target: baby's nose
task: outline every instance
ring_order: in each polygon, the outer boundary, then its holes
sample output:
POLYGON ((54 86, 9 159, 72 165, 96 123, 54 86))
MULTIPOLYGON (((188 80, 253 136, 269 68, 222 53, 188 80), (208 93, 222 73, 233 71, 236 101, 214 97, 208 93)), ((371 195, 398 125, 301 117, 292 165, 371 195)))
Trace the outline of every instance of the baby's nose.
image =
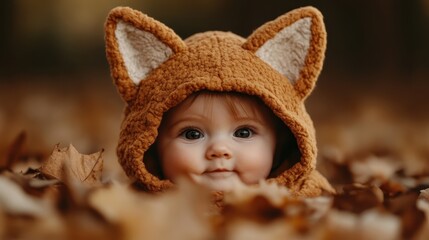
POLYGON ((228 159, 232 158, 232 152, 230 148, 226 142, 218 141, 216 142, 214 142, 209 145, 206 152, 206 158, 210 160, 221 158, 228 159))

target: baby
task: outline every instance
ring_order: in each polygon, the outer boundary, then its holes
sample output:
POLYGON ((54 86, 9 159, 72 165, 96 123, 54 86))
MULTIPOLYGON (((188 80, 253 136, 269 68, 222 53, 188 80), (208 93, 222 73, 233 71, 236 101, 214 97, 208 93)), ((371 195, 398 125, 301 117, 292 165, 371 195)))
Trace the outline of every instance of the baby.
POLYGON ((160 162, 160 166, 164 178, 173 180, 183 175, 188 175, 196 182, 215 190, 226 191, 236 186, 235 182, 239 181, 249 184, 256 184, 262 179, 266 179, 281 159, 287 157, 288 163, 296 162, 300 159, 294 159, 290 156, 280 155, 281 150, 296 150, 296 144, 284 144, 285 140, 293 140, 291 134, 282 130, 284 124, 258 99, 244 94, 203 92, 192 95, 183 102, 166 113, 159 128, 159 133, 155 143, 157 156, 160 162))
POLYGON ((162 191, 173 186, 176 179, 182 176, 188 176, 195 182, 216 191, 231 191, 238 181, 251 185, 265 179, 284 185, 297 195, 306 196, 316 196, 325 191, 333 192, 332 186, 315 170, 316 156, 316 147, 314 127, 305 109, 304 101, 313 88, 322 68, 326 43, 326 35, 321 14, 311 7, 297 9, 261 26, 252 35, 245 39, 231 33, 221 32, 207 32, 194 35, 184 41, 165 25, 135 10, 123 6, 112 10, 106 22, 106 50, 112 76, 120 94, 127 104, 117 151, 120 162, 128 176, 134 179, 146 190, 152 192, 162 191))

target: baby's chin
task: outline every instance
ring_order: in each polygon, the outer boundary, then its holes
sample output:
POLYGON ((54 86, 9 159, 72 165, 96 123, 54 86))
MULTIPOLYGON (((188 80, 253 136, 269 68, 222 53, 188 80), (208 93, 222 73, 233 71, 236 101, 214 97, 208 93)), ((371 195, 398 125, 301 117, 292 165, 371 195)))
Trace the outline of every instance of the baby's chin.
POLYGON ((190 174, 191 179, 198 184, 208 188, 211 190, 216 191, 222 191, 226 192, 231 191, 238 186, 243 184, 236 172, 228 172, 230 173, 226 173, 204 174, 190 174))

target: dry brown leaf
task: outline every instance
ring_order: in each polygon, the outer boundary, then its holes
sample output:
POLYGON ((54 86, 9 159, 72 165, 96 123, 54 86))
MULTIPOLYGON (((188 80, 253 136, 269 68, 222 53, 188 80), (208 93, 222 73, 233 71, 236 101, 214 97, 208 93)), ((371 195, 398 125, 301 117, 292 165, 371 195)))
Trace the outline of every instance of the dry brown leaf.
POLYGON ((275 221, 268 225, 262 225, 250 220, 243 219, 240 221, 236 221, 231 223, 225 227, 225 231, 220 239, 234 240, 249 239, 265 239, 269 240, 274 239, 274 240, 287 239, 313 239, 311 238, 303 238, 300 234, 295 231, 291 225, 287 224, 284 220, 280 219, 275 221))
POLYGON ((325 146, 320 149, 319 159, 318 164, 318 168, 321 173, 326 176, 330 183, 334 185, 345 184, 353 184, 353 175, 350 171, 345 153, 337 147, 331 146, 325 146))
POLYGON ((125 185, 114 183, 107 188, 102 188, 98 189, 91 194, 89 198, 89 204, 104 217, 107 221, 120 227, 122 231, 123 235, 120 239, 209 239, 213 233, 210 225, 208 216, 209 210, 209 196, 205 189, 196 186, 187 181, 178 181, 178 188, 158 195, 154 195, 138 192, 125 185))
POLYGON ((14 215, 24 215, 38 217, 45 216, 53 213, 54 212, 49 202, 43 200, 29 195, 24 192, 21 186, 4 176, 0 176, 0 208, 2 208, 4 212, 14 215))
POLYGON ((17 135, 13 142, 9 146, 5 157, 0 158, 0 169, 4 169, 18 173, 23 173, 27 171, 32 168, 32 169, 39 168, 41 160, 44 158, 45 154, 40 151, 28 151, 25 146, 25 141, 26 143, 27 136, 26 132, 22 131, 21 133, 17 135))
POLYGON ((425 189, 420 191, 420 196, 418 196, 422 199, 427 200, 425 201, 429 202, 429 188, 425 189))
POLYGON ((102 159, 103 149, 99 152, 88 155, 80 154, 70 143, 69 147, 61 148, 57 145, 49 158, 45 160, 40 168, 40 170, 43 174, 60 180, 64 182, 70 182, 72 179, 92 185, 96 184, 101 182, 101 178, 103 165, 103 157, 102 159))
MULTIPOLYGON (((422 190, 421 189, 420 194, 416 204, 417 208, 425 213, 426 219, 426 227, 429 227, 429 187, 428 189, 422 190)), ((429 234, 429 231, 428 232, 429 234)))
POLYGON ((3 171, 1 174, 2 177, 5 177, 11 180, 15 183, 20 186, 20 187, 25 193, 34 197, 45 198, 53 198, 46 195, 52 195, 56 190, 52 187, 57 185, 60 181, 56 179, 39 179, 38 177, 39 171, 34 170, 34 172, 32 173, 21 174, 19 173, 8 171, 3 171))
POLYGON ((308 219, 309 221, 316 222, 323 218, 332 208, 333 201, 333 197, 329 196, 318 196, 320 197, 310 198, 305 198, 304 201, 311 214, 308 219))
POLYGON ((404 193, 408 190, 407 189, 400 181, 396 181, 391 179, 385 182, 380 185, 380 188, 383 192, 384 196, 389 197, 394 197, 404 193))
POLYGON ((364 159, 359 161, 354 161, 350 163, 350 168, 352 175, 353 173, 354 182, 363 184, 367 183, 376 182, 382 182, 386 181, 392 177, 399 168, 399 166, 389 158, 379 157, 372 155, 364 159))
POLYGON ((0 239, 5 239, 4 237, 6 230, 6 217, 4 212, 2 208, 4 207, 0 207, 0 239))
POLYGON ((381 239, 391 239, 393 240, 400 239, 400 235, 401 223, 399 219, 393 215, 385 212, 381 212, 378 210, 373 209, 364 212, 359 215, 344 211, 333 210, 328 213, 325 229, 328 239, 349 239, 353 240, 368 239, 372 239, 376 240, 381 239))
POLYGON ((406 239, 410 239, 424 225, 425 219, 425 215, 423 211, 418 208, 417 204, 417 200, 419 196, 417 192, 408 192, 392 198, 386 199, 385 205, 387 210, 392 213, 396 215, 401 219, 402 225, 402 237, 406 239))
POLYGON ((425 224, 415 235, 414 234, 413 240, 427 240, 429 235, 429 223, 427 220, 425 224))
MULTIPOLYGON (((275 220, 283 218, 286 218, 286 213, 282 208, 274 206, 268 199, 263 196, 259 195, 252 198, 247 201, 234 204, 229 203, 225 205, 223 209, 222 214, 226 221, 225 223, 229 224, 236 221, 252 221, 256 223, 265 224, 271 223, 275 220)), ((300 208, 300 202, 296 201, 289 204, 289 208, 300 208)))
POLYGON ((247 233, 254 232, 254 236, 265 236, 261 239, 279 239, 278 236, 282 235, 281 239, 299 235, 308 234, 313 236, 318 233, 311 231, 329 210, 331 205, 332 200, 330 197, 308 198, 298 198, 291 195, 286 187, 264 181, 258 185, 250 186, 243 185, 236 188, 232 191, 225 194, 225 198, 226 203, 222 213, 224 220, 223 226, 226 235, 232 234, 232 239, 241 239, 236 236, 247 236, 247 233), (284 228, 281 230, 277 228, 279 221, 284 228), (253 226, 253 230, 247 229, 253 226))
POLYGON ((292 197, 288 189, 273 182, 271 183, 263 180, 257 185, 247 185, 243 183, 237 184, 232 192, 225 193, 225 197, 224 201, 228 204, 228 203, 239 204, 243 202, 247 202, 258 196, 262 196, 266 198, 269 202, 275 206, 279 206, 283 203, 285 198, 292 197))
POLYGON ((22 150, 22 147, 24 143, 26 138, 26 134, 25 132, 21 132, 14 140, 10 146, 7 154, 3 161, 0 162, 0 168, 3 168, 10 169, 14 164, 16 162, 19 160, 19 156, 22 150))
POLYGON ((413 239, 419 240, 423 240, 427 239, 427 236, 429 236, 429 188, 423 190, 422 191, 421 189, 419 198, 417 201, 417 208, 425 213, 425 222, 418 233, 417 232, 413 239))
POLYGON ((9 216, 7 222, 6 226, 7 230, 5 231, 2 239, 67 239, 67 235, 65 234, 65 230, 66 226, 62 216, 54 214, 52 215, 47 215, 37 219, 15 216, 9 216))
POLYGON ((354 184, 343 187, 342 192, 334 196, 333 207, 341 210, 348 211, 356 213, 360 213, 366 210, 373 208, 381 207, 384 200, 383 193, 378 187, 372 186, 367 186, 359 184, 354 184))
POLYGON ((233 190, 224 194, 224 201, 225 205, 222 212, 224 219, 224 224, 230 224, 231 222, 242 221, 252 221, 265 224, 270 223, 277 219, 286 217, 286 213, 282 207, 287 203, 290 207, 302 205, 301 201, 290 198, 292 198, 287 188, 280 186, 275 183, 270 183, 265 181, 261 181, 260 184, 250 186, 240 182, 236 184, 233 190))

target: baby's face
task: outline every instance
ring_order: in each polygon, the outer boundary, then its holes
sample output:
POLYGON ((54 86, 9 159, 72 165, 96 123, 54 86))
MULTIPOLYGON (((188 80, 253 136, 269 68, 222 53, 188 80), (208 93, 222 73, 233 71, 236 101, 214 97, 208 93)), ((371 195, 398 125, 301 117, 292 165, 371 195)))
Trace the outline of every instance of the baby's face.
POLYGON ((157 140, 157 151, 162 165, 162 169, 165 177, 173 181, 182 175, 186 175, 196 182, 213 190, 228 191, 239 181, 249 184, 253 184, 269 175, 272 166, 276 143, 276 136, 272 112, 253 98, 246 96, 233 96, 233 104, 221 95, 210 96, 198 95, 193 102, 188 100, 169 111, 164 117, 157 140))

